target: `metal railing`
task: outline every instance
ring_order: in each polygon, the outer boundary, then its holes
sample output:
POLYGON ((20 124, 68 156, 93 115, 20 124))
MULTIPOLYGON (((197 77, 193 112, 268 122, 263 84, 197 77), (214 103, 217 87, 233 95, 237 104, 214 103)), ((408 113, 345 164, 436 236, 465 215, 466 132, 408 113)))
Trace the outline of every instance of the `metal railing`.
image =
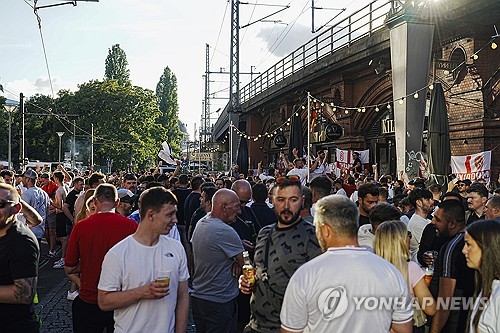
POLYGON ((371 36, 376 31, 384 27, 384 23, 386 16, 391 10, 393 11, 401 5, 401 1, 387 0, 375 0, 359 10, 337 23, 291 53, 254 79, 240 90, 241 104, 247 101, 280 82, 310 65, 316 63, 323 58, 343 48, 346 48, 356 41, 367 36, 371 36))

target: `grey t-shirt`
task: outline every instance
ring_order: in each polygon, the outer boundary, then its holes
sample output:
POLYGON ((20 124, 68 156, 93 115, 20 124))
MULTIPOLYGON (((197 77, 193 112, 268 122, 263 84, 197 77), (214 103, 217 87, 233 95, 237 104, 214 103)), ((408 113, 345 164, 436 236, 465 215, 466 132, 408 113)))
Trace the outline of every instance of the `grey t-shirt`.
POLYGON ((257 273, 256 289, 251 298, 251 315, 250 324, 251 328, 259 332, 280 332, 280 312, 286 288, 291 277, 299 267, 322 253, 312 224, 301 219, 298 223, 286 228, 280 228, 275 224, 264 227, 259 233, 256 243, 255 255, 254 259, 257 273), (264 283, 262 278, 267 242, 269 242, 269 247, 267 263, 268 282, 264 283))
POLYGON ((237 278, 232 276, 232 266, 234 262, 234 257, 244 251, 242 242, 234 229, 218 218, 213 218, 207 215, 198 222, 192 237, 192 241, 194 260, 193 291, 192 296, 198 298, 219 303, 225 303, 235 298, 239 294, 237 278))
POLYGON ((41 224, 31 228, 32 232, 34 233, 37 238, 42 238, 44 234, 45 230, 45 224, 48 210, 49 206, 49 198, 45 191, 40 188, 36 187, 31 187, 23 192, 22 197, 23 200, 37 211, 41 216, 43 220, 41 224))

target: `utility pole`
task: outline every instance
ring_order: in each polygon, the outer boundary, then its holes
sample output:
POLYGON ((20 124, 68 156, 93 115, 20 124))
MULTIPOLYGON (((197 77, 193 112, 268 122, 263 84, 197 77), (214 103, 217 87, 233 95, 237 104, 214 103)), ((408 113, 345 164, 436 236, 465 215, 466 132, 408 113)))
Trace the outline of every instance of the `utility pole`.
POLYGON ((203 142, 207 142, 209 137, 209 133, 210 123, 210 103, 209 96, 210 92, 209 85, 210 79, 209 60, 210 62, 209 55, 209 44, 206 44, 206 61, 205 84, 204 108, 202 120, 202 125, 200 133, 203 139, 203 142))
POLYGON ((22 135, 20 147, 21 151, 21 166, 24 166, 25 160, 25 112, 24 97, 23 93, 20 93, 20 107, 22 118, 22 135))
POLYGON ((72 168, 74 169, 76 165, 76 122, 77 121, 73 120, 73 145, 72 154, 73 152, 72 161, 72 168))
POLYGON ((232 135, 232 130, 231 125, 235 124, 237 128, 239 123, 240 103, 239 78, 239 4, 239 0, 231 0, 231 32, 230 55, 230 76, 229 99, 229 108, 228 110, 229 120, 230 146, 229 157, 230 155, 229 166, 230 171, 235 162, 235 157, 234 150, 237 149, 237 136, 232 135))
POLYGON ((94 160, 94 126, 92 122, 91 127, 91 144, 90 161, 90 169, 93 170, 94 160))

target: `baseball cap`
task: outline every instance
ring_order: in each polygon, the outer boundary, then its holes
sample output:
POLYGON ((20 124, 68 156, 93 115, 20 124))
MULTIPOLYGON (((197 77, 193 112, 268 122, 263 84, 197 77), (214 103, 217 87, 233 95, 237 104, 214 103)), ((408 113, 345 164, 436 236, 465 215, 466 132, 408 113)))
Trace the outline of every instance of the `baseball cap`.
POLYGON ((27 169, 23 175, 25 177, 32 179, 36 179, 38 178, 38 174, 33 170, 32 169, 28 169, 28 171, 27 169))
POLYGON ((133 203, 135 200, 137 196, 133 194, 130 190, 124 189, 120 189, 116 192, 118 192, 118 196, 121 202, 133 203))

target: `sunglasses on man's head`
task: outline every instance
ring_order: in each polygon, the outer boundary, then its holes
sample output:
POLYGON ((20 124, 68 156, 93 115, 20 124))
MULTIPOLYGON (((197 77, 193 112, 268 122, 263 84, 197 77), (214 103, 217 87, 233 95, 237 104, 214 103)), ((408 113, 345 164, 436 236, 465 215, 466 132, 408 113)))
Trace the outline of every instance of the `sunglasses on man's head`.
POLYGON ((6 204, 13 203, 15 202, 10 200, 6 200, 4 201, 0 201, 0 209, 2 209, 6 207, 8 205, 6 204))
POLYGON ((300 177, 296 175, 291 175, 289 176, 285 176, 277 177, 276 179, 276 183, 280 184, 281 183, 286 179, 287 179, 292 182, 300 182, 300 177))

